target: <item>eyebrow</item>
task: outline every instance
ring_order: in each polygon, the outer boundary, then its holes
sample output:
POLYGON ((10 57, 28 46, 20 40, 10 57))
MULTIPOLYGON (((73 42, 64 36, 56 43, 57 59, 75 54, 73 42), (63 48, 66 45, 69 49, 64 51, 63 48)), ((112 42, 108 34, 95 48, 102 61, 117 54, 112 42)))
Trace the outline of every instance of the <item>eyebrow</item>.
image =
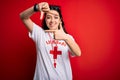
MULTIPOLYGON (((53 15, 58 16, 60 15, 50 12, 46 12, 51 14, 53 15)), ((49 14, 49 16, 50 16, 50 15, 49 14)))

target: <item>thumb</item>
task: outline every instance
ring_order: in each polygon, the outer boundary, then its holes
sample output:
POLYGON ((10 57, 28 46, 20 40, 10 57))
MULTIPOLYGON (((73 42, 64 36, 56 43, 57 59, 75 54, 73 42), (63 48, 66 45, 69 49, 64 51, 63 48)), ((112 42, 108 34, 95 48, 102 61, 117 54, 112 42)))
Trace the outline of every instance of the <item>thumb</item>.
POLYGON ((42 20, 44 15, 44 13, 45 12, 41 11, 40 20, 42 20))
POLYGON ((60 21, 60 30, 64 31, 63 30, 62 21, 61 23, 60 21))

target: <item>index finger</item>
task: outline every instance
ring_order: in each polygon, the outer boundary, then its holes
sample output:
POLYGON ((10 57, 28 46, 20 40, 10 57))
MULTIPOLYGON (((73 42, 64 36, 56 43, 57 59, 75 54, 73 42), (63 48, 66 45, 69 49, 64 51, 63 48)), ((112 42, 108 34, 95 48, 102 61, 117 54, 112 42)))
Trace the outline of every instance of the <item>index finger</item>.
POLYGON ((48 32, 53 33, 57 30, 45 30, 45 32, 48 32))
POLYGON ((59 15, 52 12, 50 10, 47 12, 45 13, 49 13, 53 15, 57 16, 59 15))
POLYGON ((42 20, 44 15, 44 13, 45 12, 41 11, 40 20, 42 20))

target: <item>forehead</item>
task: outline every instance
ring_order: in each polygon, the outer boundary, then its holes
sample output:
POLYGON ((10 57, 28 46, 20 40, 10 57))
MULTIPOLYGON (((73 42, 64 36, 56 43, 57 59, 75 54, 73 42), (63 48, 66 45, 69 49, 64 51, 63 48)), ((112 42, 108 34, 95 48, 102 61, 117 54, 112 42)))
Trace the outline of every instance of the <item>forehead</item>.
POLYGON ((46 15, 49 15, 54 16, 52 15, 56 16, 59 16, 59 13, 58 12, 54 10, 50 10, 46 15))

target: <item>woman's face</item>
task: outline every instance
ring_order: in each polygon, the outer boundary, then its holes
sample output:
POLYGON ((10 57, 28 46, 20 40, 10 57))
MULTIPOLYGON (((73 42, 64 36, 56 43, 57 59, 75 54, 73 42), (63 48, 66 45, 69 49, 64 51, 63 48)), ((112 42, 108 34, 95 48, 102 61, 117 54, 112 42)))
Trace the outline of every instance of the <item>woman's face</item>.
POLYGON ((46 16, 45 20, 46 22, 47 27, 48 25, 49 30, 58 30, 58 26, 59 26, 61 20, 60 19, 59 13, 58 12, 54 10, 49 10, 51 11, 47 13, 46 16))

